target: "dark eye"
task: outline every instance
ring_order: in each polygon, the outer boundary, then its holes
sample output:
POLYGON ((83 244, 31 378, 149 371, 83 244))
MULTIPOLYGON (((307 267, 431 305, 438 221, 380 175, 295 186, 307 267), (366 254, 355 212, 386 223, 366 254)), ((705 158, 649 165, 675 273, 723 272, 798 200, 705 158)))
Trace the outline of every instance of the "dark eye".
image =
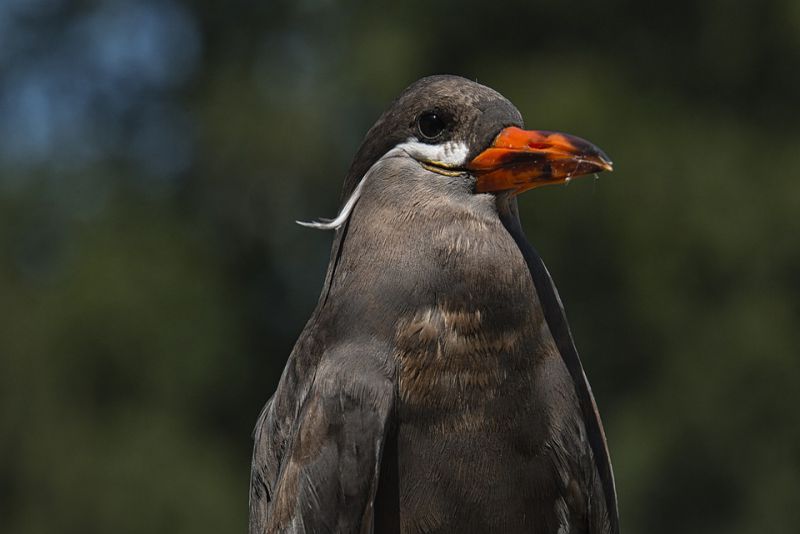
POLYGON ((445 130, 446 126, 445 122, 441 115, 435 112, 425 112, 418 118, 418 130, 423 137, 427 139, 433 139, 437 137, 445 130))

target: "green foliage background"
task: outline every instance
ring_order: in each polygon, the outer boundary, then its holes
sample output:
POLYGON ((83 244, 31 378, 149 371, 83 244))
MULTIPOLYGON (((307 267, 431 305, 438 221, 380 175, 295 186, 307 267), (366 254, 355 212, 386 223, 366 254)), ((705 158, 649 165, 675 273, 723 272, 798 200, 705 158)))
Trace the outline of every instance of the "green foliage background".
POLYGON ((279 2, 5 0, 0 5, 0 531, 6 534, 140 532, 242 532, 246 528, 250 433, 259 410, 271 394, 289 351, 316 301, 328 258, 330 235, 301 228, 292 221, 335 214, 342 178, 363 134, 390 100, 411 81, 432 73, 457 73, 495 87, 518 105, 530 127, 568 131, 593 140, 613 157, 615 173, 529 193, 520 200, 525 228, 556 279, 606 424, 617 477, 622 527, 628 533, 790 533, 800 524, 800 327, 800 175, 797 163, 800 141, 800 5, 795 0, 549 3, 528 1, 367 3, 314 0, 279 2))

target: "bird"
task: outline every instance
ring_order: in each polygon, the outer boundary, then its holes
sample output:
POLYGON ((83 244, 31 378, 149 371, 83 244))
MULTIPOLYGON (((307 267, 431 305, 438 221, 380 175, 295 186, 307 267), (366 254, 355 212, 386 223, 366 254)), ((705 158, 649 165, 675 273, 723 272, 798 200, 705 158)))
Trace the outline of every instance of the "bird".
POLYGON ((300 224, 336 232, 319 302, 291 352, 276 390, 258 417, 255 429, 249 495, 249 533, 619 533, 617 497, 604 430, 556 289, 542 259, 526 238, 519 217, 517 194, 531 189, 613 169, 610 158, 591 142, 564 133, 525 129, 520 111, 497 91, 460 76, 434 75, 415 81, 398 96, 368 131, 345 177, 340 210, 335 217, 300 224))

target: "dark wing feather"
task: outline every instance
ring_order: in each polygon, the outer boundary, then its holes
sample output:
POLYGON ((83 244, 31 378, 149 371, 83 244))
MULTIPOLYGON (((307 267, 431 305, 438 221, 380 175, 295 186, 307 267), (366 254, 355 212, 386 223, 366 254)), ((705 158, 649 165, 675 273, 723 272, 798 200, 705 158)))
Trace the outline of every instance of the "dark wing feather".
POLYGON ((321 357, 302 401, 297 402, 297 397, 303 393, 303 388, 291 389, 292 361, 288 365, 277 391, 265 408, 257 424, 251 477, 250 534, 310 532, 370 532, 374 501, 388 419, 393 403, 394 388, 390 374, 380 365, 373 350, 364 345, 352 344, 325 352, 321 357))
POLYGON ((527 264, 544 311, 546 321, 564 362, 571 376, 580 406, 587 435, 602 488, 608 514, 612 534, 619 534, 619 524, 615 483, 605 435, 601 420, 591 388, 585 374, 567 322, 562 303, 547 269, 539 255, 526 239, 517 215, 516 202, 509 200, 508 211, 501 214, 501 220, 517 244, 527 264))

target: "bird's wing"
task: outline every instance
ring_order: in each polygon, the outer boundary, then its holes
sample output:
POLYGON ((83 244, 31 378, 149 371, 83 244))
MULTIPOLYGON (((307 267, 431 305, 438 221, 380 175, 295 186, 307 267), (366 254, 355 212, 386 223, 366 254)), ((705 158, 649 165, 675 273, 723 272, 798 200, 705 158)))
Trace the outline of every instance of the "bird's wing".
POLYGON ((318 532, 370 532, 381 458, 394 396, 394 387, 391 375, 380 363, 369 344, 350 344, 325 351, 315 368, 307 390, 297 389, 295 366, 290 362, 275 395, 266 406, 256 425, 250 496, 250 534, 318 532))
MULTIPOLYGON (((540 256, 526 239, 519 220, 515 203, 510 203, 511 213, 501 213, 501 220, 517 244, 527 264, 544 311, 545 318, 563 361, 572 379, 579 404, 586 432, 586 437, 590 445, 598 479, 605 503, 611 534, 619 534, 619 524, 615 483, 605 434, 599 412, 590 386, 582 366, 566 317, 562 303, 551 277, 540 256)), ((596 524, 602 521, 593 521, 590 517, 590 522, 596 524)))

